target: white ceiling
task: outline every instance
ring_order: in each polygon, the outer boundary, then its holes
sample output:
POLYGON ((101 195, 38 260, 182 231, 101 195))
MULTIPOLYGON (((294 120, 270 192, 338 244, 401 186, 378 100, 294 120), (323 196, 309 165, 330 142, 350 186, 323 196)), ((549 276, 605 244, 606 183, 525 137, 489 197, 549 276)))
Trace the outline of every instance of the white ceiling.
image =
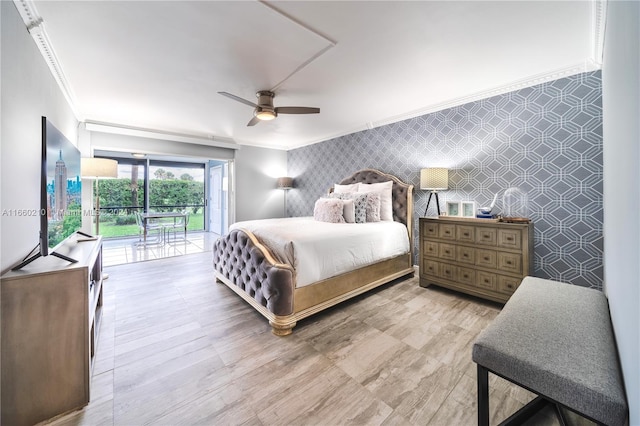
POLYGON ((591 1, 496 1, 351 2, 299 1, 272 2, 246 1, 48 1, 14 0, 36 40, 44 38, 55 54, 47 57, 80 120, 212 139, 229 140, 237 143, 288 149, 373 127, 567 75, 599 68, 600 59, 603 3, 591 1), (322 108, 319 115, 281 115, 275 120, 247 128, 253 109, 216 93, 223 90, 255 102, 255 91, 276 89, 275 106, 306 106, 322 108))

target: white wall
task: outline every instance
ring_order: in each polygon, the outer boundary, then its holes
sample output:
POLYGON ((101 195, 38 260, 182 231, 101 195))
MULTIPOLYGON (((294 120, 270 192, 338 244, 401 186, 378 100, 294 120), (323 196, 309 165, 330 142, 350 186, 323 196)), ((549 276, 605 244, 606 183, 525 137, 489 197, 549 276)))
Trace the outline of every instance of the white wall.
POLYGON ((10 212, 15 209, 30 211, 40 211, 41 116, 45 116, 75 144, 77 139, 77 120, 49 70, 35 43, 29 34, 13 2, 1 1, 1 11, 1 132, 1 166, 0 170, 2 214, 0 218, 1 254, 0 269, 5 270, 24 257, 38 243, 39 231, 39 216, 13 216, 10 212))
POLYGON ((640 425, 640 200, 640 2, 608 1, 603 70, 604 207, 604 235, 605 291, 609 299, 611 315, 619 351, 630 409, 630 425, 640 425))
POLYGON ((284 217, 284 191, 276 189, 276 178, 287 174, 287 155, 286 151, 248 146, 244 146, 236 152, 235 168, 236 172, 236 180, 235 184, 236 194, 236 221, 280 217, 284 217))

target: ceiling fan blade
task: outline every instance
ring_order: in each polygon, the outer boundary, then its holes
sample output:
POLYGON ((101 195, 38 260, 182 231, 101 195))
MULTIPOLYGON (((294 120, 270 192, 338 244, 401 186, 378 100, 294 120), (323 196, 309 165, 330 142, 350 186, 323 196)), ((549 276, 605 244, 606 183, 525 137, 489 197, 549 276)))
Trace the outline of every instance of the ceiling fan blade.
POLYGON ((248 122, 247 126, 253 126, 257 124, 257 123, 261 121, 261 120, 256 117, 254 117, 248 122))
POLYGON ((311 114, 320 113, 320 108, 308 107, 277 107, 275 109, 276 113, 281 114, 311 114))
POLYGON ((254 103, 227 92, 217 92, 220 94, 227 97, 247 105, 256 108, 258 105, 254 103))

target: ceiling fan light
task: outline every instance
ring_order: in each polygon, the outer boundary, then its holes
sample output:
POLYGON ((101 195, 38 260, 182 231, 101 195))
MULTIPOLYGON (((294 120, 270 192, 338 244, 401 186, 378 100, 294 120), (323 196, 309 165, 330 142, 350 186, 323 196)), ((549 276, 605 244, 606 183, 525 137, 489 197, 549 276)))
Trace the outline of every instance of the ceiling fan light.
POLYGON ((265 121, 274 120, 272 119, 276 118, 276 114, 274 111, 266 110, 260 110, 262 111, 257 111, 255 115, 258 119, 265 121))

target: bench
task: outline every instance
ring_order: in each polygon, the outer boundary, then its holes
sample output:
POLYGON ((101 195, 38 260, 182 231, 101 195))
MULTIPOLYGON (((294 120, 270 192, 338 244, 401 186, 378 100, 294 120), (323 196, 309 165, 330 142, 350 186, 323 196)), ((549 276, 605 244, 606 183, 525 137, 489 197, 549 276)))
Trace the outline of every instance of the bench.
POLYGON ((489 395, 488 372, 493 373, 538 395, 535 399, 507 419, 503 424, 520 424, 548 403, 553 403, 563 425, 561 405, 599 424, 612 425, 625 425, 628 421, 628 408, 606 296, 601 291, 527 276, 496 318, 478 337, 473 346, 472 359, 477 365, 478 426, 489 425, 489 395))

